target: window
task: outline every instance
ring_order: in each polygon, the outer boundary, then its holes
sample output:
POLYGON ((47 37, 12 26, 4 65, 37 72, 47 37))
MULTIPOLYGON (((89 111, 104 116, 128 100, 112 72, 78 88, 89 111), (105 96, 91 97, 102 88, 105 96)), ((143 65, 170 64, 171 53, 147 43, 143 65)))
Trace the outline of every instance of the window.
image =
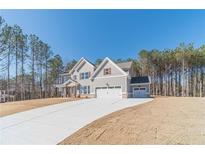
POLYGON ((114 89, 114 87, 108 87, 108 89, 114 89))
POLYGON ((63 84, 66 80, 67 82, 68 77, 67 79, 67 76, 63 76, 63 84))
POLYGON ((89 73, 87 72, 85 73, 84 74, 84 79, 88 79, 89 77, 89 73))
POLYGON ((83 72, 85 73, 80 73, 80 79, 88 79, 90 76, 90 72, 83 72))
POLYGON ((77 80, 77 75, 74 75, 73 78, 75 80, 77 80))
POLYGON ((115 88, 121 88, 121 86, 115 86, 115 88))
POLYGON ((110 75, 111 73, 111 68, 108 68, 104 69, 104 75, 110 75))
POLYGON ((87 86, 84 86, 84 94, 87 94, 87 86))
POLYGON ((90 94, 90 86, 81 86, 80 89, 80 94, 90 94))

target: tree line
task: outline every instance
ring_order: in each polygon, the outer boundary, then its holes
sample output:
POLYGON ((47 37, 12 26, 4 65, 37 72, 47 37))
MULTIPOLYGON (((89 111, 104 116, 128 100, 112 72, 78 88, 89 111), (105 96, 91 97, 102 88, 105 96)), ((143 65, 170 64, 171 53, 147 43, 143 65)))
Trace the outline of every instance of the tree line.
MULTIPOLYGON (((0 15, 0 90, 6 90, 7 94, 9 94, 8 101, 13 100, 20 100, 53 97, 53 89, 52 87, 54 82, 60 73, 67 72, 78 62, 75 59, 71 60, 65 66, 60 55, 54 55, 49 45, 43 41, 35 34, 25 34, 19 25, 8 25, 0 15)), ((139 76, 144 76, 148 75, 151 79, 151 83, 150 87, 152 95, 175 96, 184 96, 205 97, 205 44, 198 48, 194 48, 193 44, 186 44, 182 43, 174 49, 157 50, 155 49, 149 51, 147 50, 140 50, 138 58, 118 59, 113 61, 118 62, 122 62, 133 61, 135 71, 136 71, 139 76)), ((99 65, 103 59, 97 59, 94 65, 99 65)))
MULTIPOLYGON (((158 50, 155 49, 151 50, 141 50, 138 54, 138 58, 118 59, 113 61, 118 62, 123 62, 132 61, 135 71, 138 76, 149 76, 151 82, 150 87, 150 91, 151 95, 172 96, 196 97, 205 97, 205 44, 198 48, 194 48, 193 43, 188 44, 182 43, 174 49, 170 49, 158 50)), ((97 66, 103 60, 98 58, 95 63, 97 66)))
POLYGON ((6 23, 4 19, 0 15, 0 78, 0 90, 5 90, 8 95, 8 101, 13 100, 21 100, 30 99, 51 97, 52 88, 51 87, 53 82, 64 66, 61 58, 59 55, 53 55, 51 48, 48 44, 42 41, 37 35, 33 34, 28 35, 24 33, 20 26, 16 25, 11 26, 6 23))
POLYGON ((151 95, 176 96, 184 96, 201 97, 205 97, 205 44, 198 48, 194 48, 193 44, 186 44, 182 43, 174 49, 168 49, 160 51, 161 50, 150 50, 152 51, 144 50, 140 51, 139 56, 140 71, 140 75, 149 75, 151 79, 151 95))

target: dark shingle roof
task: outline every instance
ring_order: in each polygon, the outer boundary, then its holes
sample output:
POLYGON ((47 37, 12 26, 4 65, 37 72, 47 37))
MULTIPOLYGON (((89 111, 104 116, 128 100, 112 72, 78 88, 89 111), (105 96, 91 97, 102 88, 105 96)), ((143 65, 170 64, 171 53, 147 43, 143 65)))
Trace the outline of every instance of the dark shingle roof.
POLYGON ((86 59, 85 60, 87 61, 95 67, 96 67, 95 64, 90 61, 86 59))
POLYGON ((149 82, 149 77, 147 76, 141 76, 137 77, 132 77, 131 80, 131 84, 142 83, 149 83, 150 81, 149 82))

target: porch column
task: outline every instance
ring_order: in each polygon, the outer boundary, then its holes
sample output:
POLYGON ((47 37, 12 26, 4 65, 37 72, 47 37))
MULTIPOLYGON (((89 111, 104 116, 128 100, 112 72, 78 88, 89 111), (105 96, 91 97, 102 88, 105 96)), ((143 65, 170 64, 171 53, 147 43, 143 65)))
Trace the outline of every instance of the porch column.
POLYGON ((77 84, 76 89, 77 95, 80 95, 80 86, 78 85, 77 84))
POLYGON ((68 97, 70 97, 70 88, 69 86, 67 90, 68 94, 68 97))
POLYGON ((66 97, 66 87, 64 87, 63 90, 63 97, 66 97))
POLYGON ((78 87, 74 86, 74 94, 75 98, 77 94, 77 88, 78 87))

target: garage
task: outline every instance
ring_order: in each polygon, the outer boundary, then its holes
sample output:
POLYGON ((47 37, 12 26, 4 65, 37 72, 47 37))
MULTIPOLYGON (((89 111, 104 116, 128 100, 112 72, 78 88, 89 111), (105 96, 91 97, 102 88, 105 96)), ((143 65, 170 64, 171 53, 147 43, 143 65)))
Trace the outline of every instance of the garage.
POLYGON ((138 98, 141 97, 147 97, 147 91, 146 87, 135 87, 137 88, 133 88, 133 97, 137 98, 138 96, 138 98))
POLYGON ((96 97, 99 98, 122 98, 122 90, 121 86, 115 86, 111 87, 97 87, 96 90, 96 97))
POLYGON ((136 98, 149 97, 150 95, 150 80, 148 76, 142 76, 138 77, 132 77, 130 82, 131 86, 130 92, 131 90, 132 97, 136 98))

